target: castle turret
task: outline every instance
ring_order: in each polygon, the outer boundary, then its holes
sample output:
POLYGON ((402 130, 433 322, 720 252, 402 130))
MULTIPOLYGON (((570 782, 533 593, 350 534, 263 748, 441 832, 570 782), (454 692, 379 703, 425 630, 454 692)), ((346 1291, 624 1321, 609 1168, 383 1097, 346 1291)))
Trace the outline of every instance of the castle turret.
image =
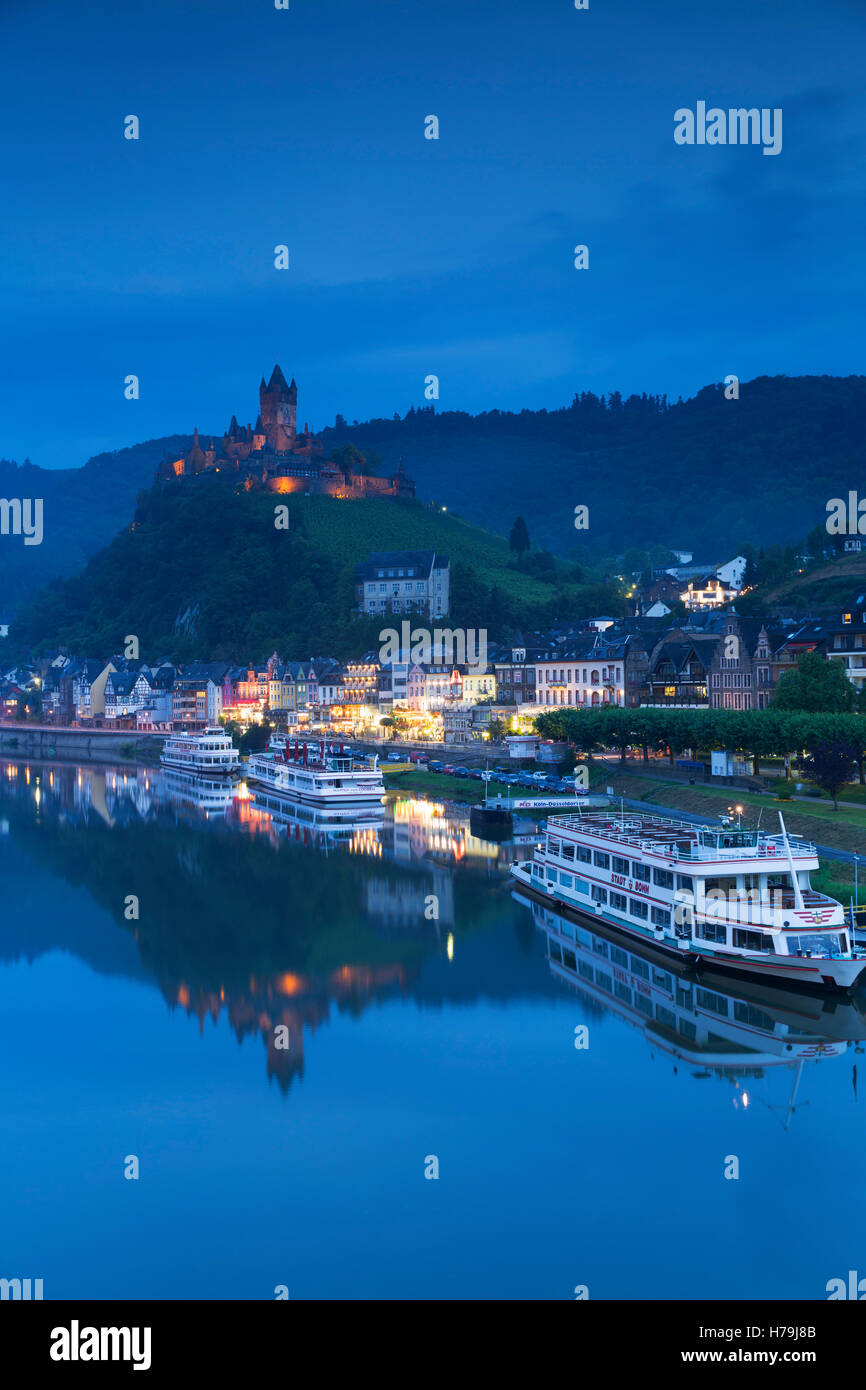
POLYGON ((260 415, 268 443, 276 452, 289 452, 295 445, 296 429, 297 388, 294 378, 288 385, 279 365, 275 365, 269 382, 266 387, 263 381, 260 387, 260 415))

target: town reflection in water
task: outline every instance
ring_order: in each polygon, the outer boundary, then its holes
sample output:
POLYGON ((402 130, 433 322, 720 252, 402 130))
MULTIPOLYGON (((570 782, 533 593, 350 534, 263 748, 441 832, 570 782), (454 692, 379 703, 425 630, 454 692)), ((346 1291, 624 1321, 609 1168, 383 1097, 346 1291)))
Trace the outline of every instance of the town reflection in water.
MULTIPOLYGON (((508 864, 531 853, 532 825, 506 843, 483 841, 469 831, 468 810, 402 794, 390 794, 384 806, 330 810, 293 803, 262 789, 160 769, 26 760, 0 759, 0 835, 57 881, 84 889, 133 945, 137 971, 203 1030, 207 1018, 226 1022, 239 1039, 257 1038, 265 1052, 267 1073, 285 1094, 305 1070, 305 1044, 335 1009, 357 1016, 389 996, 435 1002, 491 996, 514 1000, 546 994, 553 1004, 565 987, 580 997, 585 1018, 604 1010, 641 1032, 649 1048, 695 1079, 726 1079, 738 1107, 753 1104, 753 1082, 773 1069, 790 1069, 790 1098, 779 1114, 787 1126, 796 1107, 804 1066, 851 1056, 855 1092, 857 1043, 866 1036, 863 998, 786 991, 724 975, 683 971, 649 946, 635 952, 631 943, 509 887, 508 864), (548 973, 531 963, 533 939, 546 945, 548 973), (439 960, 447 968, 441 976, 421 973, 439 960), (478 948, 475 940, 485 931, 499 934, 478 948), (128 914, 131 896, 138 902, 138 916, 128 914)), ((107 970, 107 947, 70 940, 64 912, 37 927, 16 914, 14 884, 11 909, 0 929, 1 960, 32 959, 58 946, 82 957, 96 970, 107 970)))
POLYGON ((385 806, 330 809, 301 804, 250 785, 157 768, 6 759, 0 760, 0 828, 56 875, 85 887, 137 944, 141 960, 170 1004, 200 1021, 226 1019, 239 1039, 257 1035, 265 1045, 267 1072, 285 1092, 304 1071, 304 1041, 326 1020, 332 1007, 358 1014, 381 997, 410 990, 426 958, 453 959, 456 921, 479 925, 501 901, 491 899, 489 879, 502 879, 516 847, 479 840, 469 832, 468 811, 405 795, 392 795, 385 806), (128 920, 130 894, 138 900, 138 916, 128 920), (156 889, 159 913, 151 912, 156 889))

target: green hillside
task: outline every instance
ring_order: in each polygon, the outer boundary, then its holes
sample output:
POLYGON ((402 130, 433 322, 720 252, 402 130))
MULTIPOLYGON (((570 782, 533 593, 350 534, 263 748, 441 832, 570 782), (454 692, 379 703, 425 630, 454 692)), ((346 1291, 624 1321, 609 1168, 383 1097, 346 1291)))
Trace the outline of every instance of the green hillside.
POLYGON ((10 647, 23 653, 51 650, 59 644, 77 652, 103 655, 120 651, 128 634, 138 636, 142 658, 260 660, 275 650, 293 656, 329 654, 344 658, 379 645, 378 633, 390 620, 353 618, 355 565, 375 550, 434 549, 449 556, 452 567, 451 624, 487 628, 489 640, 503 639, 516 629, 598 611, 623 612, 623 600, 618 590, 604 584, 580 582, 580 572, 550 558, 545 579, 521 571, 504 540, 418 501, 381 499, 347 501, 321 496, 280 496, 213 476, 189 486, 156 488, 141 496, 134 523, 91 559, 81 575, 49 585, 20 610, 9 637, 10 647), (275 528, 275 506, 289 506, 289 530, 275 528))

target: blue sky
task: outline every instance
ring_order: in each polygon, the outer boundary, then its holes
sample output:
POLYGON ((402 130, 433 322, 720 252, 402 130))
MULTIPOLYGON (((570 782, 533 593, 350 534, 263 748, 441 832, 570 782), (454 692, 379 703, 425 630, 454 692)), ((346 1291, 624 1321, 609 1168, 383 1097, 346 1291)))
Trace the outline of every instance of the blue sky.
POLYGON ((277 360, 299 383, 299 424, 391 414, 423 402, 424 377, 439 375, 441 409, 556 408, 580 389, 689 393, 725 376, 862 371, 864 172, 866 7, 851 0, 740 0, 698 7, 688 0, 591 0, 588 12, 564 0, 293 0, 287 13, 268 0, 147 0, 137 5, 0 0, 0 169, 0 455, 52 467, 77 466, 94 452, 197 426, 208 433, 256 417, 258 380, 277 360), (698 102, 783 108, 783 151, 770 159, 757 148, 676 146, 673 111, 698 102), (123 382, 129 372, 140 376, 141 400, 124 401, 123 382), (590 271, 573 269, 572 247, 590 245, 590 271), (141 140, 123 139, 124 116, 140 117, 141 140), (290 270, 272 268, 277 243, 290 246, 290 270), (424 140, 424 117, 439 116, 440 140, 424 140))

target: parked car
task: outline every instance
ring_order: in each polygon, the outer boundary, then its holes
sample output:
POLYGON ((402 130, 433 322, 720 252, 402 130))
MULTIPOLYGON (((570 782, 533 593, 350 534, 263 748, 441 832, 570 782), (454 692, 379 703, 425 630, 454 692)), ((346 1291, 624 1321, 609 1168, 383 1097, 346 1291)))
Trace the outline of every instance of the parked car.
POLYGON ((416 761, 420 764, 429 764, 429 755, 423 752, 416 755, 416 761))
POLYGON ((387 761, 392 762, 402 762, 406 760, 404 754, 397 752, 389 752, 387 755, 387 761))
POLYGON ((548 779, 548 775, 542 772, 535 772, 531 774, 531 780, 537 785, 544 785, 548 779))
POLYGON ((487 775, 481 768, 474 768, 469 770, 469 777, 476 780, 486 780, 487 775))
POLYGON ((450 764, 444 764, 441 769, 444 774, 451 775, 455 775, 456 770, 455 766, 450 764))
POLYGON ((436 773, 440 773, 444 771, 444 764, 438 760, 429 760, 427 766, 427 770, 436 773))
POLYGON ((454 768, 454 777, 468 778, 470 774, 468 769, 464 766, 454 768))

